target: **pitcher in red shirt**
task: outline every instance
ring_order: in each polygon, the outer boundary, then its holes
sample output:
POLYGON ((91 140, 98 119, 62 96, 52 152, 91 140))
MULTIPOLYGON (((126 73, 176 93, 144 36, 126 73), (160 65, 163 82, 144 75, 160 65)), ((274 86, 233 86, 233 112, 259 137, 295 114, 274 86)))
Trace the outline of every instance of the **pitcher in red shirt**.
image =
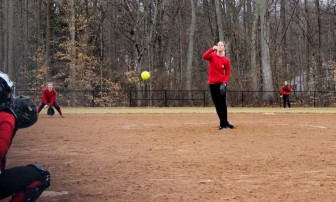
POLYGON ((289 108, 291 108, 289 97, 290 94, 292 90, 293 89, 289 86, 287 81, 285 81, 284 85, 281 87, 280 92, 280 97, 282 97, 283 101, 283 107, 286 108, 286 103, 287 103, 289 108))
POLYGON ((56 109, 59 113, 62 119, 63 117, 64 119, 64 115, 63 115, 60 107, 57 103, 56 101, 57 93, 54 87, 52 82, 48 82, 47 84, 47 88, 44 88, 42 94, 42 100, 38 108, 38 114, 42 110, 45 105, 49 104, 49 108, 51 108, 55 107, 56 109))
POLYGON ((215 106, 217 114, 220 120, 219 130, 224 130, 222 129, 229 128, 231 129, 235 127, 228 122, 227 114, 226 93, 226 89, 230 76, 231 69, 230 65, 230 61, 225 55, 225 46, 224 42, 220 41, 216 45, 205 52, 202 57, 205 61, 206 59, 209 63, 208 74, 208 83, 210 87, 211 96, 215 106))
POLYGON ((18 128, 24 128, 33 125, 37 120, 37 114, 36 107, 32 100, 22 96, 13 98, 13 83, 6 74, 0 72, 0 200, 1 200, 7 197, 11 197, 10 202, 35 201, 42 193, 46 189, 50 186, 50 173, 38 164, 32 164, 25 166, 6 168, 6 157, 16 132, 18 128), (31 105, 26 105, 27 103, 31 103, 31 105))

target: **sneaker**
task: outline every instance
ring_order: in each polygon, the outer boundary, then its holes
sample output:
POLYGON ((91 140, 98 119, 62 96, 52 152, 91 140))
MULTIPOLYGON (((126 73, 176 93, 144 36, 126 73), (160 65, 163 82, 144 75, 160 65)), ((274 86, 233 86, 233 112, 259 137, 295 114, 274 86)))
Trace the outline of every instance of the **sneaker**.
POLYGON ((222 126, 221 127, 220 125, 219 130, 223 130, 227 127, 222 126))
POLYGON ((228 128, 233 129, 234 127, 235 126, 229 123, 227 123, 226 126, 228 128))
POLYGON ((64 118, 64 115, 60 115, 61 118, 64 118))

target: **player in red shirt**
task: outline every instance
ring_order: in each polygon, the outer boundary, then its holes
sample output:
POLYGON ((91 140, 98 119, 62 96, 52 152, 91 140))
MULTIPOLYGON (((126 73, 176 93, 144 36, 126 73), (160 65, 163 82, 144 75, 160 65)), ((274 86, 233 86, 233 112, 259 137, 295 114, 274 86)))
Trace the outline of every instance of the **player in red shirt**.
POLYGON ((18 128, 29 127, 37 121, 37 114, 36 107, 30 99, 31 105, 16 106, 19 104, 25 102, 23 97, 21 95, 18 99, 22 98, 23 102, 13 102, 13 83, 6 74, 0 72, 0 200, 5 198, 11 196, 10 202, 35 201, 50 184, 50 174, 41 166, 37 164, 32 164, 25 166, 15 167, 6 169, 6 155, 10 147, 15 134, 18 128), (20 110, 25 110, 22 114, 20 110), (32 120, 29 118, 35 118, 32 120))
POLYGON ((209 62, 208 75, 208 81, 210 88, 212 99, 215 105, 217 114, 220 120, 219 130, 222 130, 226 128, 234 128, 234 126, 228 122, 227 117, 226 91, 227 84, 229 80, 230 76, 231 69, 230 65, 230 61, 225 55, 225 46, 224 42, 219 41, 218 44, 208 50, 203 54, 202 58, 209 62))
POLYGON ((47 88, 44 88, 42 94, 42 100, 38 108, 38 114, 43 108, 43 107, 49 103, 49 108, 51 108, 55 107, 56 109, 59 113, 62 118, 64 118, 64 114, 63 116, 60 106, 59 106, 56 101, 57 93, 54 87, 52 82, 48 82, 47 84, 47 88))
POLYGON ((289 86, 287 81, 285 81, 284 85, 281 87, 280 92, 281 95, 279 96, 283 98, 283 105, 285 109, 286 107, 286 103, 287 103, 289 108, 291 108, 290 103, 289 97, 290 93, 292 90, 293 89, 289 86))

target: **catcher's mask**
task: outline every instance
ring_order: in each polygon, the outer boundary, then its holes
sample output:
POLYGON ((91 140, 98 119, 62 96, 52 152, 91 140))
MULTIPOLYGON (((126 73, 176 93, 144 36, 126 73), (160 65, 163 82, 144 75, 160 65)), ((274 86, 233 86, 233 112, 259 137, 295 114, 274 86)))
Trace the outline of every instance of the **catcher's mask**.
POLYGON ((10 108, 12 101, 14 84, 13 83, 8 76, 8 75, 0 71, 0 109, 3 109, 10 108))
POLYGON ((47 115, 52 116, 56 113, 55 112, 53 108, 51 107, 49 107, 47 113, 47 115))
POLYGON ((13 106, 12 104, 12 109, 16 115, 17 119, 17 127, 20 128, 26 128, 31 126, 35 123, 37 122, 38 117, 37 108, 33 101, 29 98, 31 97, 23 96, 16 96, 18 97, 14 97, 13 106))

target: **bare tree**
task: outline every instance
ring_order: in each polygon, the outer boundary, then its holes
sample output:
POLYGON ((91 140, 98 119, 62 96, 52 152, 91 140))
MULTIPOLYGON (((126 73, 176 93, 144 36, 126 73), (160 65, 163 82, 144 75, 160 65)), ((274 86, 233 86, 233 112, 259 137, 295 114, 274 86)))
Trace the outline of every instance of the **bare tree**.
POLYGON ((194 36, 196 28, 196 4, 195 0, 190 0, 191 4, 192 12, 192 16, 191 23, 189 29, 189 37, 187 55, 187 77, 187 83, 186 87, 191 90, 192 89, 193 67, 192 62, 193 62, 194 44, 194 36))
POLYGON ((217 23, 219 39, 220 41, 224 41, 224 30, 222 20, 222 5, 220 1, 218 0, 214 0, 215 6, 217 23))
POLYGON ((268 1, 258 0, 260 15, 260 27, 261 35, 260 33, 261 41, 261 56, 263 87, 263 91, 266 91, 265 92, 262 99, 266 101, 274 100, 274 94, 271 92, 266 92, 269 91, 274 91, 273 83, 272 70, 270 65, 270 61, 269 40, 269 31, 270 27, 268 19, 268 1))
POLYGON ((305 41, 304 40, 305 48, 304 46, 305 52, 305 61, 307 80, 306 84, 307 86, 307 90, 311 90, 312 82, 311 72, 310 57, 310 16, 308 4, 308 0, 304 0, 305 21, 304 33, 304 37, 305 41))
POLYGON ((14 0, 9 0, 8 3, 8 8, 7 13, 8 23, 7 27, 8 33, 7 44, 8 42, 7 57, 7 71, 10 77, 14 79, 16 78, 15 72, 14 59, 14 0))
POLYGON ((76 34, 76 28, 75 23, 76 19, 75 14, 74 0, 70 0, 70 21, 69 30, 71 38, 71 64, 72 66, 76 65, 76 38, 75 40, 76 34))
POLYGON ((258 32, 259 12, 259 6, 255 4, 254 9, 253 22, 251 34, 251 50, 250 48, 251 54, 251 66, 252 86, 252 90, 260 90, 261 85, 260 84, 260 69, 257 63, 257 49, 258 51, 257 44, 258 44, 257 40, 258 32))

